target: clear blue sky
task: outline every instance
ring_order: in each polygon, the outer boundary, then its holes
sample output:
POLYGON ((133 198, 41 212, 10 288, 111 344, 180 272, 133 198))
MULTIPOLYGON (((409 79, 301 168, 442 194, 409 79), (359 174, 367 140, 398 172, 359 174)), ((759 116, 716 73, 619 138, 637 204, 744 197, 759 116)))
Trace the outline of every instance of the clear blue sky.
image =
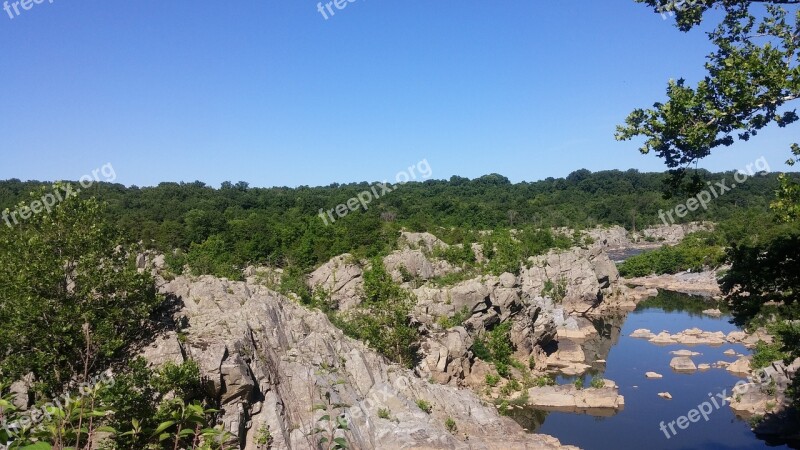
MULTIPOLYGON (((0 10, 0 81, 0 179, 75 179, 111 162, 121 184, 152 185, 162 181, 202 181, 217 187, 221 181, 246 181, 254 186, 313 185, 389 178, 407 166, 427 157, 435 178, 501 173, 516 181, 564 176, 578 168, 665 170, 655 155, 640 156, 635 142, 617 143, 613 138, 614 128, 631 110, 663 99, 667 79, 682 77, 696 82, 709 47, 702 32, 680 33, 671 23, 631 0, 485 1, 419 0, 356 0, 325 21, 313 0, 157 1, 46 1, 12 19, 0 10)), ((796 128, 765 132, 749 143, 722 150, 702 163, 709 170, 737 169, 764 155, 774 170, 785 168, 789 144, 798 139, 796 128)))

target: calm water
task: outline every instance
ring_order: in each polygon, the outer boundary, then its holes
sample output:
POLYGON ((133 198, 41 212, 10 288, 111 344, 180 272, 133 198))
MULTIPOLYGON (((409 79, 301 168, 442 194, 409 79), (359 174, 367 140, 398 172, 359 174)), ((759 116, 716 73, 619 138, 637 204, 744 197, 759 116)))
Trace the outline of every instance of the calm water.
MULTIPOLYGON (((625 410, 610 417, 594 417, 587 415, 529 410, 514 410, 513 417, 527 429, 555 436, 565 444, 575 445, 587 450, 649 449, 745 449, 790 448, 786 446, 771 447, 752 433, 747 422, 736 418, 727 405, 711 413, 708 422, 701 419, 684 430, 675 427, 678 434, 668 439, 659 428, 660 421, 668 423, 686 414, 713 395, 730 389, 740 378, 730 375, 726 370, 713 368, 707 371, 690 374, 674 373, 669 366, 673 350, 688 349, 702 354, 692 358, 695 364, 737 360, 722 353, 729 348, 744 354, 750 353, 744 346, 726 344, 718 347, 677 345, 659 346, 629 336, 635 329, 646 328, 656 333, 664 330, 674 333, 696 327, 707 331, 728 333, 737 329, 727 318, 712 318, 684 310, 676 309, 674 302, 665 307, 657 300, 654 307, 642 307, 624 317, 612 318, 596 324, 603 334, 602 338, 588 344, 587 359, 594 357, 607 360, 605 367, 597 366, 594 372, 617 383, 626 403, 625 410), (644 374, 650 370, 663 375, 662 379, 648 380, 644 374), (672 400, 661 399, 657 394, 666 391, 674 395, 672 400)), ((703 300, 677 294, 668 294, 673 300, 681 296, 695 303, 703 300)), ((560 377, 559 384, 569 383, 571 379, 560 377)), ((586 378, 587 386, 591 375, 586 378)), ((691 308, 697 311, 705 308, 691 308)))

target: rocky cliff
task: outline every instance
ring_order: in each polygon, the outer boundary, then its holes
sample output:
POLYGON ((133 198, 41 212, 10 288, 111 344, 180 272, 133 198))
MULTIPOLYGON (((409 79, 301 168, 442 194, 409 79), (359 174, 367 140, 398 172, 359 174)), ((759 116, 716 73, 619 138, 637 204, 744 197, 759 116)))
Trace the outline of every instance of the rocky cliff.
MULTIPOLYGON (((269 430, 273 438, 271 449, 309 449, 327 433, 332 423, 342 417, 350 430, 331 433, 337 437, 345 437, 351 449, 563 449, 555 438, 525 433, 516 423, 499 415, 494 407, 486 405, 470 391, 431 383, 398 366, 391 364, 361 343, 347 338, 320 312, 309 310, 254 282, 236 282, 205 276, 201 278, 179 277, 163 285, 160 290, 180 306, 175 321, 187 326, 160 336, 143 354, 153 365, 190 358, 198 362, 208 388, 222 405, 222 423, 239 438, 241 449, 257 450, 256 436, 259 430, 269 430), (429 413, 420 409, 417 400, 423 400, 433 406, 429 413), (309 436, 315 427, 327 430, 317 435, 309 436)), ((349 281, 342 282, 342 290, 357 277, 342 259, 349 281)), ((467 339, 455 334, 452 340, 465 344, 467 339)))

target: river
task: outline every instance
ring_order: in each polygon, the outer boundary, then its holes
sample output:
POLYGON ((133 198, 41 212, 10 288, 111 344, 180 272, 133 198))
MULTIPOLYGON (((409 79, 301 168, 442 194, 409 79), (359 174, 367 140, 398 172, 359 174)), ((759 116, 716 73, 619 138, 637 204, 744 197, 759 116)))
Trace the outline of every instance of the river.
MULTIPOLYGON (((675 426, 676 434, 660 429, 661 421, 668 423, 686 415, 712 396, 724 393, 729 396, 733 385, 741 379, 720 368, 686 374, 673 372, 669 365, 675 350, 688 349, 702 354, 692 358, 696 364, 723 361, 734 362, 737 357, 723 355, 724 350, 732 349, 741 354, 751 353, 741 344, 730 344, 714 347, 705 345, 693 346, 679 345, 657 346, 645 340, 629 337, 635 329, 645 328, 657 333, 663 330, 673 333, 696 327, 706 331, 728 333, 737 329, 728 316, 713 318, 699 313, 709 305, 701 298, 672 293, 662 293, 658 297, 642 302, 634 312, 594 322, 601 335, 596 341, 585 344, 586 353, 606 360, 605 364, 597 364, 585 378, 585 386, 595 374, 615 381, 625 399, 625 409, 609 417, 594 417, 589 415, 541 411, 532 409, 512 410, 511 416, 528 430, 555 436, 564 444, 575 445, 587 450, 649 449, 746 449, 791 448, 785 445, 772 446, 754 435, 747 421, 736 417, 727 405, 710 413, 707 423, 702 417, 683 431, 675 426), (645 373, 651 371, 663 374, 663 379, 646 379, 645 373), (673 400, 661 399, 659 392, 670 392, 673 400)), ((573 382, 574 378, 558 377, 557 382, 562 385, 573 382)))

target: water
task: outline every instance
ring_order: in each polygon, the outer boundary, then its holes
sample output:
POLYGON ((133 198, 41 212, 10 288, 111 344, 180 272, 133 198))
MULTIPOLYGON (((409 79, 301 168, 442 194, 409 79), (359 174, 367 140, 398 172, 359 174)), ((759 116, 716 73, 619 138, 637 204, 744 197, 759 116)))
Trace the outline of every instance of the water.
MULTIPOLYGON (((626 402, 625 409, 610 417, 595 417, 577 414, 531 410, 512 410, 512 417, 528 430, 555 436, 564 444, 575 445, 587 450, 649 449, 754 449, 775 448, 758 439, 747 422, 736 417, 727 405, 710 413, 708 423, 701 417, 699 422, 690 424, 685 431, 675 426, 677 434, 668 439, 659 427, 660 423, 674 421, 718 393, 728 396, 733 385, 741 379, 722 369, 713 368, 707 371, 684 374, 674 373, 669 366, 675 350, 688 349, 702 354, 692 358, 696 364, 723 361, 733 362, 737 358, 723 355, 724 350, 733 349, 740 354, 750 354, 743 345, 727 344, 718 347, 677 345, 659 346, 629 336, 635 329, 646 328, 656 333, 663 330, 673 333, 696 327, 706 331, 727 333, 738 329, 729 322, 729 317, 711 318, 698 313, 709 306, 702 299, 676 294, 661 295, 648 305, 644 304, 626 317, 609 318, 595 324, 604 336, 585 345, 588 361, 594 357, 607 360, 605 367, 596 365, 593 372, 618 384, 626 402), (663 375, 662 379, 646 379, 645 374, 649 370, 663 375), (671 392, 673 400, 659 398, 658 392, 671 392)), ((575 379, 560 376, 557 383, 566 384, 575 379)), ((585 378, 586 386, 591 378, 591 374, 585 378)), ((790 448, 784 445, 776 448, 790 448)))

